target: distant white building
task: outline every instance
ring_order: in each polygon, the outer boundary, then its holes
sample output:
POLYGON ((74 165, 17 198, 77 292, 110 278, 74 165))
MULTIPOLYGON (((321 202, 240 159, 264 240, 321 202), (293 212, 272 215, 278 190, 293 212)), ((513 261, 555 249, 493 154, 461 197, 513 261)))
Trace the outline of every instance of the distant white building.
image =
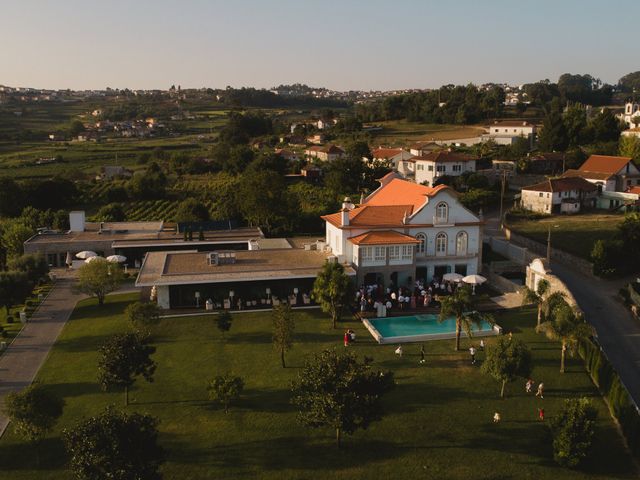
POLYGON ((513 143, 518 138, 523 137, 529 140, 530 144, 533 145, 537 132, 537 128, 535 124, 532 124, 526 121, 497 121, 492 124, 485 127, 489 132, 481 136, 482 141, 486 141, 491 140, 498 144, 509 145, 513 143))
POLYGON ((380 162, 389 162, 394 170, 398 170, 399 167, 402 161, 412 159, 413 155, 405 150, 400 148, 386 148, 380 147, 371 151, 372 155, 372 160, 380 162))
POLYGON ((625 104, 625 108, 624 113, 619 116, 629 127, 635 127, 634 119, 639 118, 640 116, 640 103, 629 102, 625 104))
POLYGON ((611 191, 623 192, 630 187, 636 186, 640 185, 640 171, 633 161, 630 157, 595 155, 591 155, 578 170, 571 169, 566 171, 562 176, 566 178, 569 177, 580 177, 596 185, 600 192, 613 192, 611 191))
POLYGON ((400 179, 397 173, 391 173, 380 179, 381 186, 371 194, 359 205, 354 205, 347 197, 341 211, 322 217, 326 223, 326 244, 339 262, 352 266, 356 270, 358 284, 381 284, 387 286, 407 286, 417 279, 429 281, 435 277, 440 278, 446 273, 454 272, 466 275, 480 273, 482 245, 482 221, 459 202, 457 195, 451 188, 443 185, 434 188, 420 185, 400 179))
POLYGON ((476 158, 475 156, 447 150, 435 152, 420 156, 417 156, 401 162, 398 172, 406 178, 412 180, 416 183, 428 186, 432 186, 437 178, 444 176, 459 176, 466 172, 476 172, 476 158))

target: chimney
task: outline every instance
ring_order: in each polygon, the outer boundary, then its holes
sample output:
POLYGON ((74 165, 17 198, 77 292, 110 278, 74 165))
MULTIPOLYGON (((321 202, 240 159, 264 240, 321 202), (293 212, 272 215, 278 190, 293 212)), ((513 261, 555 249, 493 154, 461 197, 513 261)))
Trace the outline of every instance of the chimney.
POLYGON ((343 201, 342 206, 343 209, 352 210, 354 207, 353 203, 351 201, 350 197, 345 197, 343 201))
POLYGON ((341 226, 349 226, 349 209, 347 208, 343 208, 341 211, 341 226))
POLYGON ((85 232, 85 211, 71 211, 69 214, 70 232, 85 232))

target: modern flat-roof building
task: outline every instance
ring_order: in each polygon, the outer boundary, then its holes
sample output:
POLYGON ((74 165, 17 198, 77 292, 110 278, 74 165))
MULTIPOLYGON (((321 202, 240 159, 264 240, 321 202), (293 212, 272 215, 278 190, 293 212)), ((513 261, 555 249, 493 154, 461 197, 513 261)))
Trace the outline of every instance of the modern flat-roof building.
POLYGON ((78 252, 87 250, 97 252, 101 257, 117 254, 126 256, 128 266, 139 266, 146 252, 160 250, 164 251, 191 250, 203 251, 218 248, 240 250, 258 248, 258 241, 265 238, 263 232, 258 228, 233 228, 226 230, 203 231, 204 240, 198 240, 199 232, 193 232, 191 241, 184 239, 184 234, 178 232, 176 227, 167 228, 163 221, 143 222, 86 222, 85 213, 81 211, 70 212, 70 230, 65 232, 47 231, 35 235, 24 242, 24 253, 42 253, 52 267, 64 267, 68 253, 73 259, 78 252))

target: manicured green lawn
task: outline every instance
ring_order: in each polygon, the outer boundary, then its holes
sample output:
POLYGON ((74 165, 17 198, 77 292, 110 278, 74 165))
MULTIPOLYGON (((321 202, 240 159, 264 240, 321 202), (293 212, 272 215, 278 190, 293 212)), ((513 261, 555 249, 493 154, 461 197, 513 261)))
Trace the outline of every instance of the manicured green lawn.
MULTIPOLYGON (((343 326, 356 329, 359 342, 351 348, 359 355, 373 356, 376 366, 394 370, 398 386, 385 400, 387 416, 368 430, 346 438, 341 451, 334 446, 332 430, 310 430, 296 424, 295 411, 289 403, 289 386, 307 355, 332 346, 342 350, 341 331, 331 330, 329 320, 318 311, 299 312, 296 331, 297 343, 288 356, 289 368, 283 369, 271 344, 270 314, 236 314, 230 334, 222 341, 211 316, 164 319, 155 334, 158 367, 154 384, 140 383, 132 390, 130 411, 146 412, 160 418, 160 441, 169 454, 163 472, 166 479, 381 479, 398 478, 415 479, 607 479, 634 478, 633 468, 603 404, 577 359, 569 361, 567 374, 559 375, 559 348, 533 332, 534 315, 529 309, 498 317, 498 322, 534 349, 534 380, 545 382, 546 390, 544 401, 524 393, 524 380, 508 386, 508 399, 499 399, 499 383, 479 373, 479 365, 471 366, 467 352, 452 352, 453 341, 427 342, 427 364, 418 365, 418 346, 406 345, 404 358, 395 358, 393 346, 377 346, 359 323, 346 321, 343 326), (595 447, 584 471, 565 470, 554 465, 544 423, 537 421, 537 407, 544 406, 548 418, 558 411, 563 398, 580 395, 591 397, 600 413, 595 447), (239 404, 228 415, 207 402, 206 383, 213 375, 228 371, 245 377, 246 391, 239 404), (502 423, 494 425, 491 418, 496 410, 502 413, 502 423)), ((96 384, 97 347, 111 334, 127 328, 121 312, 134 295, 112 296, 101 310, 93 300, 81 302, 37 379, 65 397, 66 409, 58 428, 45 443, 41 468, 34 466, 33 453, 11 430, 0 440, 0 479, 70 479, 59 431, 111 404, 122 407, 122 392, 102 393, 96 384)))
POLYGON ((623 221, 624 216, 620 214, 582 214, 573 216, 556 216, 533 220, 517 220, 509 222, 509 226, 516 232, 546 245, 549 227, 551 227, 552 246, 583 258, 589 260, 594 243, 598 240, 610 239, 616 231, 618 225, 623 221))

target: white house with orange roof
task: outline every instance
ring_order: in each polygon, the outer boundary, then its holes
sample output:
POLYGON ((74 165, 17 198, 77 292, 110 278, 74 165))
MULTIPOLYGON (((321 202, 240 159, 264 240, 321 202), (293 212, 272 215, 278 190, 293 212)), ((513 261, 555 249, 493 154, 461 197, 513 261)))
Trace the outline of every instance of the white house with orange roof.
POLYGON ((482 220, 464 207, 459 201, 455 191, 444 185, 433 188, 401 179, 398 173, 391 173, 380 180, 380 187, 363 200, 363 204, 355 205, 347 198, 341 211, 322 217, 326 223, 326 244, 341 263, 346 263, 356 270, 358 283, 404 286, 418 279, 429 281, 446 273, 454 272, 466 275, 479 273, 481 263, 482 235, 482 220))
POLYGON ((599 192, 623 192, 630 187, 640 185, 640 171, 633 161, 631 157, 596 155, 591 155, 578 170, 570 169, 565 172, 561 177, 581 177, 594 184, 598 187, 599 192))
POLYGON ((477 157, 449 150, 443 150, 423 155, 414 157, 408 161, 413 163, 413 175, 407 175, 408 178, 413 178, 416 183, 428 186, 432 186, 437 179, 442 176, 459 176, 467 172, 475 172, 477 157))

